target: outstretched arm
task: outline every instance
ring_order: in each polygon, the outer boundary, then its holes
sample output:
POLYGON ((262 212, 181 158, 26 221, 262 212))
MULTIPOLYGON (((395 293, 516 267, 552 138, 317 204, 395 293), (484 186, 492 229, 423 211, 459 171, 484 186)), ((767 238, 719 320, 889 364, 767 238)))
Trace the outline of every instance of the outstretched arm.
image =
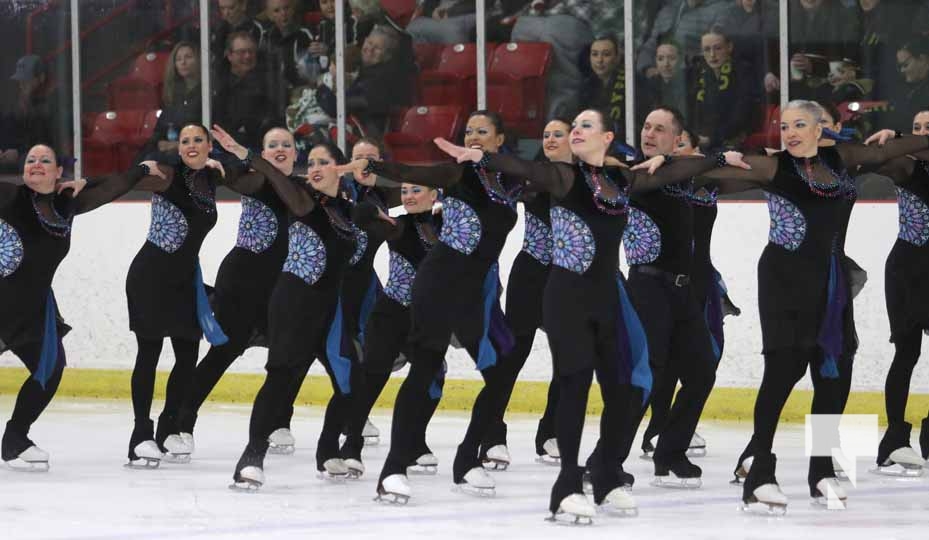
POLYGON ((718 168, 723 162, 729 166, 723 168, 749 171, 752 167, 744 161, 741 153, 732 151, 708 157, 679 157, 664 165, 666 158, 662 156, 657 156, 628 170, 621 170, 630 180, 630 192, 639 192, 655 190, 665 185, 678 183, 718 168))
POLYGON ((915 153, 929 149, 929 137, 923 136, 905 135, 898 138, 889 138, 896 134, 888 130, 882 130, 868 138, 864 144, 840 144, 835 147, 848 171, 853 171, 860 166, 877 166, 896 157, 915 153))
POLYGON ((174 169, 156 163, 152 161, 145 161, 121 174, 115 174, 96 179, 86 180, 82 179, 60 183, 56 188, 59 193, 71 190, 74 201, 75 214, 81 214, 91 211, 124 195, 133 189, 157 192, 164 191, 170 184, 174 169))
POLYGON ((563 163, 542 162, 528 161, 509 155, 486 153, 480 150, 468 148, 456 145, 442 138, 437 138, 433 141, 443 151, 453 157, 460 163, 466 162, 483 163, 488 170, 501 173, 518 178, 522 178, 559 198, 564 197, 570 190, 573 185, 574 177, 574 171, 571 165, 563 163))
POLYGON ((402 164, 394 162, 372 161, 365 159, 357 159, 347 164, 335 167, 340 176, 351 172, 356 179, 364 178, 373 173, 378 177, 397 182, 408 182, 435 188, 447 188, 461 181, 464 169, 462 165, 453 163, 423 166, 415 166, 402 164))
POLYGON ((240 194, 247 195, 253 194, 260 190, 265 182, 264 175, 251 173, 243 162, 239 161, 226 165, 220 184, 240 194))
POLYGON ((354 224, 369 233, 377 236, 381 236, 389 240, 393 240, 402 235, 403 227, 403 222, 384 215, 373 203, 367 202, 363 202, 355 205, 352 210, 352 220, 354 224))
POLYGON ((750 170, 741 168, 730 167, 718 168, 698 175, 695 182, 697 186, 712 186, 717 188, 720 194, 736 193, 756 189, 762 189, 772 181, 777 171, 778 161, 777 156, 747 156, 742 159, 752 168, 750 170))

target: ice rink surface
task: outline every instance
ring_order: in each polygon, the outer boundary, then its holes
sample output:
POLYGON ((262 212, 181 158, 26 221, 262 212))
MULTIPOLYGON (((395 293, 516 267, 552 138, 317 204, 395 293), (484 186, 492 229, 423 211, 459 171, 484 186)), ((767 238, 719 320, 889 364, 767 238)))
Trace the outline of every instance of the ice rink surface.
MULTIPOLYGON (((430 427, 428 442, 441 462, 437 476, 410 476, 414 495, 407 506, 388 506, 373 502, 377 475, 388 448, 390 416, 380 409, 371 418, 381 431, 381 445, 365 448, 366 475, 361 479, 336 485, 316 477, 314 453, 323 410, 299 407, 292 424, 298 447, 294 456, 268 456, 265 462, 266 484, 257 494, 228 490, 234 466, 247 438, 249 407, 209 405, 202 411, 196 435, 197 450, 190 465, 162 464, 158 470, 131 470, 124 468, 132 418, 128 402, 58 400, 32 429, 31 437, 52 455, 49 473, 0 472, 0 539, 70 538, 112 540, 202 538, 207 539, 364 538, 381 539, 443 538, 447 539, 528 538, 535 540, 574 538, 679 539, 908 539, 925 538, 929 527, 929 478, 895 479, 866 473, 874 458, 860 458, 857 487, 843 482, 849 493, 849 509, 835 512, 810 506, 801 425, 789 425, 779 431, 775 446, 779 464, 777 477, 790 500, 787 515, 779 518, 744 514, 737 509, 741 490, 729 484, 734 461, 751 434, 749 424, 703 423, 698 430, 708 441, 708 456, 694 460, 704 469, 704 487, 697 490, 673 490, 651 487, 652 463, 638 458, 637 449, 625 467, 636 476, 635 494, 641 514, 633 519, 599 515, 592 526, 569 526, 546 522, 549 489, 557 474, 556 467, 536 463, 533 442, 537 418, 526 416, 509 417, 509 446, 514 461, 508 471, 494 473, 498 489, 494 498, 479 498, 452 491, 450 465, 467 420, 464 415, 440 411, 430 427)), ((588 418, 581 454, 591 450, 596 438, 596 419, 588 418)), ((0 400, 0 410, 6 418, 13 402, 7 397, 0 400)))

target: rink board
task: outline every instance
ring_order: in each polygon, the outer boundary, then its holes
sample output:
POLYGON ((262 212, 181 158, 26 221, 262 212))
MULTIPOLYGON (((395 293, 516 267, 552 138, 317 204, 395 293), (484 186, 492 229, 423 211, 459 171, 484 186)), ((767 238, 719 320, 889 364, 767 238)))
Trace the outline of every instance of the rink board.
MULTIPOLYGON (((147 202, 129 202, 110 205, 75 220, 71 254, 61 265, 54 284, 61 312, 74 329, 65 341, 70 367, 123 370, 126 381, 136 353, 135 337, 129 332, 124 283, 130 262, 147 235, 150 211, 147 202)), ((742 308, 742 316, 726 320, 726 349, 717 374, 717 387, 756 388, 762 374, 761 337, 757 310, 757 260, 767 240, 769 219, 764 202, 722 202, 713 239, 713 259, 727 282, 732 299, 742 308)), ((884 302, 884 262, 897 234, 898 217, 896 203, 857 203, 851 219, 847 252, 869 273, 869 282, 855 303, 858 332, 861 344, 855 365, 853 390, 880 392, 893 354, 884 302)), ((240 207, 239 203, 220 203, 218 223, 205 242, 200 256, 206 282, 212 282, 222 258, 234 244, 240 207)), ((547 381, 551 374, 551 360, 544 334, 539 332, 520 381, 547 381)), ((468 356, 461 350, 449 350, 449 378, 475 381, 480 378, 468 356)), ((505 285, 512 261, 522 245, 522 210, 501 257, 501 278, 505 285)), ((251 349, 231 369, 241 374, 262 373, 266 355, 265 349, 251 349)), ((929 369, 923 361, 914 370, 912 392, 929 394, 929 369)), ((110 383, 83 376, 67 376, 77 384, 122 385, 118 377, 110 383)), ((375 262, 383 282, 387 269, 387 251, 383 246, 375 262)), ((4 388, 19 386, 20 375, 0 373, 4 388)), ((19 362, 9 353, 0 356, 0 367, 19 367, 19 362)), ((159 368, 169 370, 174 358, 167 346, 159 368)), ((531 385, 525 394, 536 395, 532 407, 544 396, 544 391, 531 385)), ((320 375, 324 372, 317 364, 310 373, 320 375)), ((797 387, 810 389, 808 378, 797 387)), ((86 396, 99 391, 95 386, 86 391, 86 396)), ((207 342, 201 342, 201 354, 207 350, 207 342)))

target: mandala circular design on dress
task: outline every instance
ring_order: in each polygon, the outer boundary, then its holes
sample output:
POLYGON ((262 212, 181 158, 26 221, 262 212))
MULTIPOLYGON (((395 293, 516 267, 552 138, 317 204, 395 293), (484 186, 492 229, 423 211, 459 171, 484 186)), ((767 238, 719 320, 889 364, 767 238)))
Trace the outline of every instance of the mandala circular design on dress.
POLYGON ((587 224, 576 214, 563 207, 553 207, 550 212, 551 218, 553 241, 553 264, 579 274, 586 272, 593 262, 596 252, 596 244, 591 231, 587 224))
POLYGON ((310 285, 316 283, 325 271, 327 259, 325 246, 322 240, 314 230, 301 222, 295 222, 289 228, 289 248, 283 271, 297 276, 310 285))
POLYGON ((153 194, 151 202, 151 223, 147 239, 161 249, 168 253, 174 253, 182 246, 188 233, 188 223, 183 213, 172 203, 160 195, 153 194))
POLYGON ((355 226, 353 226, 354 232, 354 239, 355 249, 350 260, 350 265, 355 265, 361 260, 367 250, 368 242, 368 236, 366 232, 355 226))
POLYGON ((624 230, 622 241, 628 264, 633 265, 648 264, 653 262, 660 256, 662 244, 662 237, 659 227, 646 213, 634 207, 630 207, 627 224, 624 230))
POLYGON ((24 254, 24 249, 22 241, 16 229, 0 218, 0 277, 6 278, 14 273, 20 266, 23 260, 24 254))
POLYGON ((389 276, 387 284, 384 290, 386 295, 390 298, 404 306, 409 306, 411 302, 411 294, 413 281, 416 274, 416 270, 410 262, 397 252, 390 251, 389 266, 389 276))
POLYGON ((790 251, 796 251, 804 241, 808 224, 803 214, 792 202, 781 196, 773 194, 766 194, 770 220, 769 241, 790 251))
POLYGON ((482 233, 482 228, 480 220, 476 212, 469 205, 457 198, 449 197, 443 200, 443 224, 441 229, 440 240, 450 247, 469 256, 476 249, 480 241, 482 233))
POLYGON ((550 265, 552 258, 553 239, 550 226, 530 212, 525 212, 525 230, 522 249, 539 262, 544 265, 550 265))
POLYGON ((264 252, 275 242, 278 232, 278 219, 272 210, 262 202, 251 197, 241 196, 242 210, 239 223, 236 246, 257 254, 264 252))
POLYGON ((899 220, 899 229, 898 238, 917 246, 924 246, 929 240, 929 206, 915 194, 905 189, 897 188, 899 220))

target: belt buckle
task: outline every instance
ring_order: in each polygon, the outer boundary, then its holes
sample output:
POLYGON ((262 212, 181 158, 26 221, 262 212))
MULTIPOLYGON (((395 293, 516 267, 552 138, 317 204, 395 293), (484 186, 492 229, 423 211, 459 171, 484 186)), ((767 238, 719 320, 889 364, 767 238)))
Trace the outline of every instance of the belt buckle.
POLYGON ((683 274, 678 274, 674 276, 673 283, 676 287, 682 287, 688 284, 688 276, 683 274))

